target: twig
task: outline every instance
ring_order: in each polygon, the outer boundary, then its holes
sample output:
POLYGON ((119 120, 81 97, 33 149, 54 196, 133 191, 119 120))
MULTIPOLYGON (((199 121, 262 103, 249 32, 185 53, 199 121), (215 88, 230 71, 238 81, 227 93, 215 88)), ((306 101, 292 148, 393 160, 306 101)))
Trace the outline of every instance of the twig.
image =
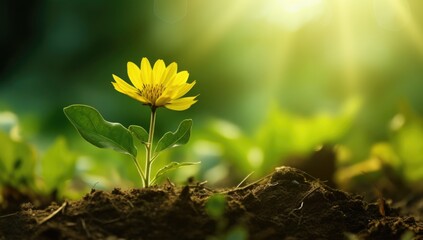
POLYGON ((15 215, 17 215, 19 213, 17 212, 13 213, 12 213, 0 216, 0 218, 4 218, 9 217, 15 215))
POLYGON ((248 188, 258 183, 263 181, 263 180, 267 179, 273 175, 273 173, 267 175, 266 176, 251 183, 246 185, 243 187, 237 187, 231 190, 226 190, 228 191, 219 192, 224 194, 226 193, 230 193, 235 192, 239 190, 243 190, 248 188))
POLYGON ((67 202, 65 201, 59 208, 43 219, 41 221, 37 221, 39 225, 43 224, 44 223, 52 218, 56 215, 63 209, 67 206, 67 202))
POLYGON ((251 175, 255 172, 253 171, 247 175, 236 187, 237 188, 239 188, 251 175))
POLYGON ((170 185, 168 186, 175 187, 175 184, 172 182, 171 181, 168 177, 167 179, 166 177, 167 183, 170 185))
POLYGON ((87 237, 91 238, 91 235, 86 226, 85 221, 82 217, 81 219, 81 223, 82 227, 87 235, 87 237))
POLYGON ((109 224, 119 221, 123 220, 122 219, 122 217, 118 217, 113 219, 107 220, 101 220, 97 218, 93 217, 92 218, 93 220, 102 224, 109 224))
POLYGON ((217 191, 213 189, 206 186, 204 185, 208 182, 206 181, 203 182, 199 184, 191 185, 185 185, 188 187, 191 189, 191 188, 196 189, 204 189, 208 191, 213 192, 213 193, 217 191))

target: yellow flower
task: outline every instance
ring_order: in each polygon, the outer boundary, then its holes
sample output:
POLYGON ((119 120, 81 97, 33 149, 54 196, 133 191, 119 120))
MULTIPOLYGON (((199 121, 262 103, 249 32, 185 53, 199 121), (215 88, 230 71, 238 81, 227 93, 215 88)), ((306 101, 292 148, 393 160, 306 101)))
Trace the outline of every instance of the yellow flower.
POLYGON ((128 62, 127 67, 127 72, 130 80, 134 86, 130 85, 119 77, 113 74, 115 82, 111 82, 116 90, 155 109, 163 106, 169 109, 180 111, 188 109, 192 105, 197 102, 196 97, 183 97, 195 84, 197 82, 187 83, 187 80, 189 75, 187 71, 177 72, 177 64, 174 62, 166 66, 163 60, 157 60, 152 68, 147 58, 142 58, 140 68, 135 64, 131 62, 128 62))

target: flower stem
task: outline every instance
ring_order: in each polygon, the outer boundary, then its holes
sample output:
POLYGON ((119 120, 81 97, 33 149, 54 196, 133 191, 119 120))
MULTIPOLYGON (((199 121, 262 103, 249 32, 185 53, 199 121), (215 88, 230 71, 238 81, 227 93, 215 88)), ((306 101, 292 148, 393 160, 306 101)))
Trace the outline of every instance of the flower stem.
POLYGON ((151 166, 152 160, 153 140, 154 136, 154 132, 156 115, 156 108, 152 107, 151 110, 150 125, 149 132, 148 141, 146 145, 146 158, 145 177, 145 182, 144 187, 149 187, 150 185, 151 166))
POLYGON ((140 166, 136 158, 134 157, 132 158, 139 174, 141 177, 142 182, 143 186, 144 188, 145 186, 145 180, 146 178, 143 171, 140 166))

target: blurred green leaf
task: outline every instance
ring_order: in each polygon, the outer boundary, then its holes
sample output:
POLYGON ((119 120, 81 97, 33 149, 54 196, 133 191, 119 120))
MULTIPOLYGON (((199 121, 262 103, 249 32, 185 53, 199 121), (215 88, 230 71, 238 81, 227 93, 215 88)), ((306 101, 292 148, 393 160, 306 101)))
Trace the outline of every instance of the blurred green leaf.
POLYGON ((13 129, 17 129, 19 127, 18 123, 18 119, 15 113, 8 111, 3 111, 1 112, 0 113, 0 131, 2 131, 8 133, 12 133, 13 129))
MULTIPOLYGON (((283 164, 284 160, 291 156, 305 156, 322 144, 333 143, 344 137, 351 125, 355 117, 360 105, 359 99, 352 99, 347 101, 342 109, 335 113, 327 112, 318 112, 310 116, 305 117, 282 109, 275 104, 271 106, 267 115, 251 136, 235 125, 223 120, 210 120, 207 127, 201 133, 200 137, 196 137, 194 146, 209 142, 214 145, 214 154, 218 155, 218 158, 224 159, 234 167, 237 171, 231 173, 230 179, 234 181, 234 184, 253 171, 257 173, 255 177, 261 176, 270 171, 276 166, 283 164)), ((213 146, 209 144, 210 146, 200 149, 198 158, 207 158, 213 146)), ((215 161, 215 166, 209 166, 205 174, 211 173, 219 165, 224 166, 222 161, 215 161)), ((210 161, 201 161, 211 165, 210 161)), ((218 171, 223 175, 224 171, 218 171)))
POLYGON ((235 226, 235 227, 229 230, 224 239, 227 240, 244 240, 249 239, 248 236, 248 231, 245 227, 241 226, 235 226))
POLYGON ((401 236, 400 240, 410 240, 415 239, 415 235, 414 232, 413 232, 409 230, 408 230, 404 232, 401 236))
POLYGON ((221 194, 217 194, 210 196, 206 203, 205 208, 206 213, 212 218, 216 220, 222 218, 225 210, 227 201, 225 196, 221 194))
POLYGON ((53 145, 49 148, 41 160, 41 170, 40 174, 44 184, 46 192, 50 193, 55 190, 59 190, 60 193, 65 186, 65 182, 73 177, 75 170, 76 156, 68 149, 66 141, 64 137, 58 137, 55 141, 53 145))
POLYGON ((184 162, 180 163, 176 162, 171 162, 162 168, 157 171, 155 176, 153 179, 151 184, 155 184, 154 183, 157 179, 163 175, 168 172, 179 168, 185 166, 190 166, 200 164, 200 162, 184 162))
POLYGON ((0 131, 0 144, 1 148, 0 155, 0 183, 7 184, 18 188, 26 186, 31 186, 34 182, 35 157, 35 153, 33 147, 26 143, 12 139, 10 136, 0 131))
POLYGON ((205 171, 205 174, 211 174, 214 178, 209 180, 212 182, 219 179, 228 179, 227 172, 218 170, 218 173, 213 173, 216 166, 221 165, 226 169, 225 163, 233 164, 236 171, 232 172, 230 177, 236 182, 239 182, 247 174, 252 171, 251 169, 257 170, 258 166, 251 162, 248 157, 250 150, 254 148, 256 143, 237 126, 227 121, 220 119, 210 119, 204 129, 200 131, 200 135, 196 134, 193 146, 197 146, 198 159, 202 160, 202 166, 205 171), (226 161, 221 161, 222 158, 226 161))
POLYGON ((14 146, 14 144, 12 140, 8 135, 2 132, 0 132, 0 143, 2 147, 2 149, 0 152, 0 170, 3 174, 0 174, 0 181, 4 182, 7 181, 7 173, 9 173, 12 171, 15 159, 14 146))
POLYGON ((136 157, 137 151, 133 143, 131 132, 119 123, 114 123, 105 121, 99 112, 95 108, 85 105, 76 104, 64 108, 65 114, 83 138, 92 144, 100 148, 109 148, 122 153, 132 155, 130 156, 136 157))
POLYGON ((149 134, 148 133, 143 127, 135 125, 130 125, 128 129, 135 135, 137 139, 139 139, 142 143, 146 143, 148 142, 148 138, 149 134))
POLYGON ((423 178, 423 164, 422 166, 423 158, 423 121, 420 117, 416 116, 411 116, 406 120, 408 121, 405 125, 395 132, 393 136, 392 143, 402 162, 404 177, 409 181, 418 181, 423 178))
MULTIPOLYGON (((284 111, 275 106, 271 108, 267 119, 260 127, 257 133, 257 141, 264 153, 264 158, 267 162, 264 164, 268 167, 279 165, 281 160, 292 154, 306 154, 313 149, 322 144, 334 142, 342 137, 347 131, 351 125, 354 118, 358 110, 360 103, 358 99, 352 99, 346 102, 341 112, 336 114, 331 114, 328 112, 320 112, 308 117, 304 117, 284 111)), ((265 170, 267 172, 270 168, 265 170)))
POLYGON ((157 156, 158 153, 169 148, 180 146, 185 144, 189 141, 192 124, 192 120, 190 119, 184 119, 180 124, 178 128, 175 132, 169 132, 165 133, 163 137, 159 140, 155 149, 155 155, 157 156))

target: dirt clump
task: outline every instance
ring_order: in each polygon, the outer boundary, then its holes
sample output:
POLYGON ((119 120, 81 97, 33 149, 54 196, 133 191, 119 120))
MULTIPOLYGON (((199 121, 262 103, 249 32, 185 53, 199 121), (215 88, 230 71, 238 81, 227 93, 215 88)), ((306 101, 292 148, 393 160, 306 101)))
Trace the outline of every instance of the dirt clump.
POLYGON ((0 240, 7 239, 184 239, 215 239, 234 228, 241 229, 251 239, 345 239, 352 236, 362 239, 399 239, 407 233, 414 239, 423 239, 423 223, 410 216, 400 216, 398 210, 391 207, 383 200, 376 203, 368 203, 359 196, 351 194, 329 187, 306 173, 292 167, 280 167, 267 176, 244 187, 220 190, 210 189, 200 183, 177 188, 170 184, 142 189, 121 190, 117 188, 110 192, 93 190, 80 200, 64 202, 60 204, 54 203, 45 208, 38 209, 29 204, 24 204, 18 212, 0 216, 0 240), (224 216, 218 220, 209 216, 205 210, 205 206, 209 198, 216 194, 220 194, 226 196, 226 204, 224 216), (226 222, 222 226, 221 221, 226 222))

